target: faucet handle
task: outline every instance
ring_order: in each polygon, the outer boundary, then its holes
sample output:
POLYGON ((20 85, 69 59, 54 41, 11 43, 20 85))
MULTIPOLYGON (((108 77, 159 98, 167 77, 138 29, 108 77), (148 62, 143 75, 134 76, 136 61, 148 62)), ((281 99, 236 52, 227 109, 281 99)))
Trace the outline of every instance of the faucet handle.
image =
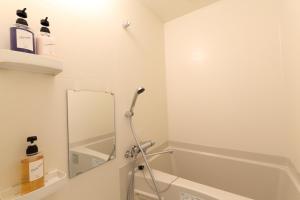
POLYGON ((140 151, 138 147, 139 146, 134 145, 128 150, 127 150, 124 156, 126 157, 124 158, 132 158, 136 157, 139 153, 140 151))

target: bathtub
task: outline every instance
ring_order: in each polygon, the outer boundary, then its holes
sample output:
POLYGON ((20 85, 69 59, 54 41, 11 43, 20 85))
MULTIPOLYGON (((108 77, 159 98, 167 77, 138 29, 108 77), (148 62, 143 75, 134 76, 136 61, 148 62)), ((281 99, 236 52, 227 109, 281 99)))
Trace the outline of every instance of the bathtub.
POLYGON ((78 145, 70 145, 71 147, 69 150, 69 163, 71 167, 70 168, 69 172, 71 177, 78 175, 85 171, 87 171, 107 162, 107 161, 115 158, 114 149, 115 141, 115 137, 110 137, 108 138, 102 139, 95 141, 78 145))
MULTIPOLYGON (((300 200, 299 177, 298 175, 284 158, 234 151, 223 151, 219 149, 198 147, 194 145, 183 144, 175 142, 164 150, 172 149, 176 152, 171 155, 168 154, 154 157, 149 161, 161 191, 172 183, 168 191, 162 193, 163 200, 300 200)), ((148 186, 151 181, 149 174, 139 170, 136 174, 135 195, 136 200, 156 200, 157 198, 148 186), (149 183, 144 180, 147 179, 149 183)))

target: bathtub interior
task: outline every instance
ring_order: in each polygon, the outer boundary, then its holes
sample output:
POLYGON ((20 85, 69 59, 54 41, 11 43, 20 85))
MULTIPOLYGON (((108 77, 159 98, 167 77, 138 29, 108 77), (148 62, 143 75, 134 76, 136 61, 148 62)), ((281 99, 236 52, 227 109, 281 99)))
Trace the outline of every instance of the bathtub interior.
POLYGON ((112 148, 115 142, 115 138, 112 138, 98 142, 87 145, 86 148, 87 148, 94 151, 99 152, 101 152, 105 154, 110 155, 112 151, 112 148))
MULTIPOLYGON (((169 199, 176 200, 220 200, 206 195, 199 197, 199 194, 197 194, 193 195, 191 191, 187 191, 183 192, 175 187, 173 188, 171 188, 169 192, 164 194, 161 198, 161 200, 171 200, 169 199)), ((158 200, 158 198, 156 195, 150 194, 149 193, 138 190, 136 190, 134 200, 158 200)))
POLYGON ((92 169, 107 162, 109 158, 114 159, 115 157, 114 150, 113 146, 115 145, 115 140, 114 136, 109 138, 103 139, 96 141, 91 142, 86 144, 82 144, 71 148, 69 152, 69 163, 70 163, 72 167, 70 167, 69 173, 71 177, 78 175, 84 172, 92 169))
MULTIPOLYGON (((211 187, 194 182, 175 176, 162 172, 158 170, 152 170, 156 178, 159 190, 161 191, 161 196, 162 200, 254 200, 252 199, 235 194, 224 191, 211 187)), ((153 186, 151 183, 151 179, 149 174, 147 171, 141 172, 143 171, 138 171, 135 175, 135 200, 159 200, 155 194, 153 186), (148 186, 151 184, 152 185, 152 189, 148 186)))
POLYGON ((174 148, 176 149, 175 154, 157 157, 151 160, 151 165, 154 169, 191 181, 236 194, 257 200, 300 200, 300 193, 285 172, 275 167, 268 165, 261 165, 254 162, 244 162, 240 160, 236 160, 218 156, 211 155, 203 153, 186 151, 174 148))

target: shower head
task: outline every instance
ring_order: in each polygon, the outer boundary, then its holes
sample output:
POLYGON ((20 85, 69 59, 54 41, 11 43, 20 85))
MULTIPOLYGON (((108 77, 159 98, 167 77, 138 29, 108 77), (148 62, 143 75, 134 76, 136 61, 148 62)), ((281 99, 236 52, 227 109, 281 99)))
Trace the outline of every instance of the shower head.
POLYGON ((141 87, 139 87, 134 94, 134 95, 131 106, 129 111, 126 112, 125 116, 128 117, 132 117, 134 114, 134 109, 138 96, 144 92, 145 90, 145 88, 141 87))
POLYGON ((141 87, 139 87, 136 92, 138 94, 142 94, 145 90, 145 88, 141 87))

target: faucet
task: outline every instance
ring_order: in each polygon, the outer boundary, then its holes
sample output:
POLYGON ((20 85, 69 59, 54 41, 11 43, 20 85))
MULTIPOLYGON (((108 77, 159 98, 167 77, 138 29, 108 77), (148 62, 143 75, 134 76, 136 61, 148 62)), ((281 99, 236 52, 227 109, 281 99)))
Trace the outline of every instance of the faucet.
POLYGON ((168 154, 166 153, 173 154, 174 152, 174 150, 165 150, 167 151, 163 151, 154 153, 146 154, 146 156, 154 156, 164 154, 168 154))
MULTIPOLYGON (((154 156, 169 153, 174 153, 174 150, 169 150, 153 153, 147 153, 147 150, 156 144, 154 142, 150 140, 148 141, 146 141, 142 142, 141 147, 146 156, 154 156)), ((141 152, 140 148, 138 146, 134 145, 133 145, 130 149, 126 151, 125 156, 125 158, 136 158, 141 152)))

